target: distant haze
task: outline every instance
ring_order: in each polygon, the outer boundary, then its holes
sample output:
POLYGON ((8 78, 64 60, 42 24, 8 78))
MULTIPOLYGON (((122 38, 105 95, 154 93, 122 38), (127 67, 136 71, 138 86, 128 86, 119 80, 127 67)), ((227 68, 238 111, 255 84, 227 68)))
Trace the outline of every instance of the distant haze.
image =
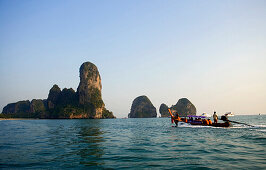
POLYGON ((142 95, 146 95, 157 109, 158 114, 160 104, 164 103, 170 106, 176 104, 179 98, 187 97, 196 107, 198 115, 204 112, 212 114, 214 110, 220 115, 230 111, 236 114, 253 114, 266 113, 266 0, 222 0, 194 0, 183 1, 139 0, 130 1, 116 0, 112 1, 48 0, 41 1, 19 0, 0 0, 0 110, 9 103, 21 100, 43 99, 47 98, 49 90, 54 84, 58 84, 61 89, 65 87, 77 89, 79 81, 79 66, 86 61, 93 62, 98 68, 101 75, 103 88, 102 93, 106 108, 114 112, 116 117, 127 117, 132 103, 135 98, 142 95))

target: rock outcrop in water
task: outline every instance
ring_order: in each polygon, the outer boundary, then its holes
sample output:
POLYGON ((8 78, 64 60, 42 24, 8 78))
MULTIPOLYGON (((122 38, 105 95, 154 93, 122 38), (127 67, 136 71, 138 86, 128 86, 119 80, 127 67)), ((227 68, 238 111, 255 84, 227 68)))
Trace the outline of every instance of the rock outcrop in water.
POLYGON ((82 105, 86 106, 91 107, 91 111, 94 117, 96 118, 100 118, 102 117, 102 113, 104 109, 104 105, 101 94, 102 85, 101 82, 101 78, 98 70, 96 66, 90 62, 86 62, 81 65, 80 70, 80 81, 77 92, 78 94, 79 104, 82 105))
POLYGON ((179 99, 177 103, 175 104, 177 105, 172 106, 171 109, 175 111, 179 114, 179 116, 195 115, 196 115, 196 107, 186 98, 183 98, 179 99))
POLYGON ((128 118, 150 118, 157 117, 157 114, 156 109, 148 98, 147 96, 140 96, 135 99, 134 100, 132 104, 130 113, 128 114, 128 118))
POLYGON ((64 88, 62 91, 56 84, 50 89, 47 100, 35 99, 31 101, 21 101, 14 103, 9 104, 3 108, 2 113, 11 117, 39 118, 103 118, 115 118, 112 112, 108 111, 105 107, 104 103, 102 99, 101 90, 102 89, 101 80, 99 72, 97 68, 94 64, 89 62, 86 62, 81 65, 80 70, 80 82, 76 93, 71 87, 70 89, 64 88))
MULTIPOLYGON (((169 108, 174 112, 172 113, 178 113, 179 115, 179 116, 196 115, 196 107, 186 98, 182 98, 180 99, 179 99, 177 103, 175 104, 177 105, 171 105, 173 106, 169 108)), ((161 115, 161 117, 166 117, 170 116, 168 111, 168 107, 165 103, 161 104, 159 111, 161 115)))
POLYGON ((168 106, 167 105, 163 103, 163 104, 160 105, 159 111, 161 115, 161 117, 166 117, 170 116, 168 110, 168 106))

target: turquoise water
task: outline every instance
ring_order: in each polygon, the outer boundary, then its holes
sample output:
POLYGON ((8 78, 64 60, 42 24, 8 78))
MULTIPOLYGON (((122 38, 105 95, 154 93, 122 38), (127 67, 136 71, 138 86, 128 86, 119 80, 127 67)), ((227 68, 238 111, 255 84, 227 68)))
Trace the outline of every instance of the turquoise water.
POLYGON ((222 169, 266 169, 266 116, 235 116, 230 120, 240 121, 254 125, 257 127, 238 126, 231 128, 193 127, 188 126, 182 127, 172 127, 169 118, 135 119, 84 120, 0 120, 0 168, 15 169, 61 169, 65 168, 76 169, 101 169, 105 168, 116 169, 222 169))

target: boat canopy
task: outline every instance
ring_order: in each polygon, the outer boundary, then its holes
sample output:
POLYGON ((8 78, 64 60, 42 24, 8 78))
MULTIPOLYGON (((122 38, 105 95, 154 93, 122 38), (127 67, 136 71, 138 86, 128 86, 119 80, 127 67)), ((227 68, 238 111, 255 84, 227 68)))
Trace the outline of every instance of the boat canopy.
POLYGON ((208 118, 205 116, 200 116, 192 115, 188 115, 187 117, 200 118, 208 118))

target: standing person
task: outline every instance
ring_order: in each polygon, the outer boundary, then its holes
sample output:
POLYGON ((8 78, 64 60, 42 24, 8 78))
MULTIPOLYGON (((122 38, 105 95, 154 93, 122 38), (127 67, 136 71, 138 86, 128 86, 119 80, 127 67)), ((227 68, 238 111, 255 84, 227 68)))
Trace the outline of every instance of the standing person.
POLYGON ((214 123, 217 123, 218 121, 218 117, 215 111, 214 112, 213 117, 214 123))

